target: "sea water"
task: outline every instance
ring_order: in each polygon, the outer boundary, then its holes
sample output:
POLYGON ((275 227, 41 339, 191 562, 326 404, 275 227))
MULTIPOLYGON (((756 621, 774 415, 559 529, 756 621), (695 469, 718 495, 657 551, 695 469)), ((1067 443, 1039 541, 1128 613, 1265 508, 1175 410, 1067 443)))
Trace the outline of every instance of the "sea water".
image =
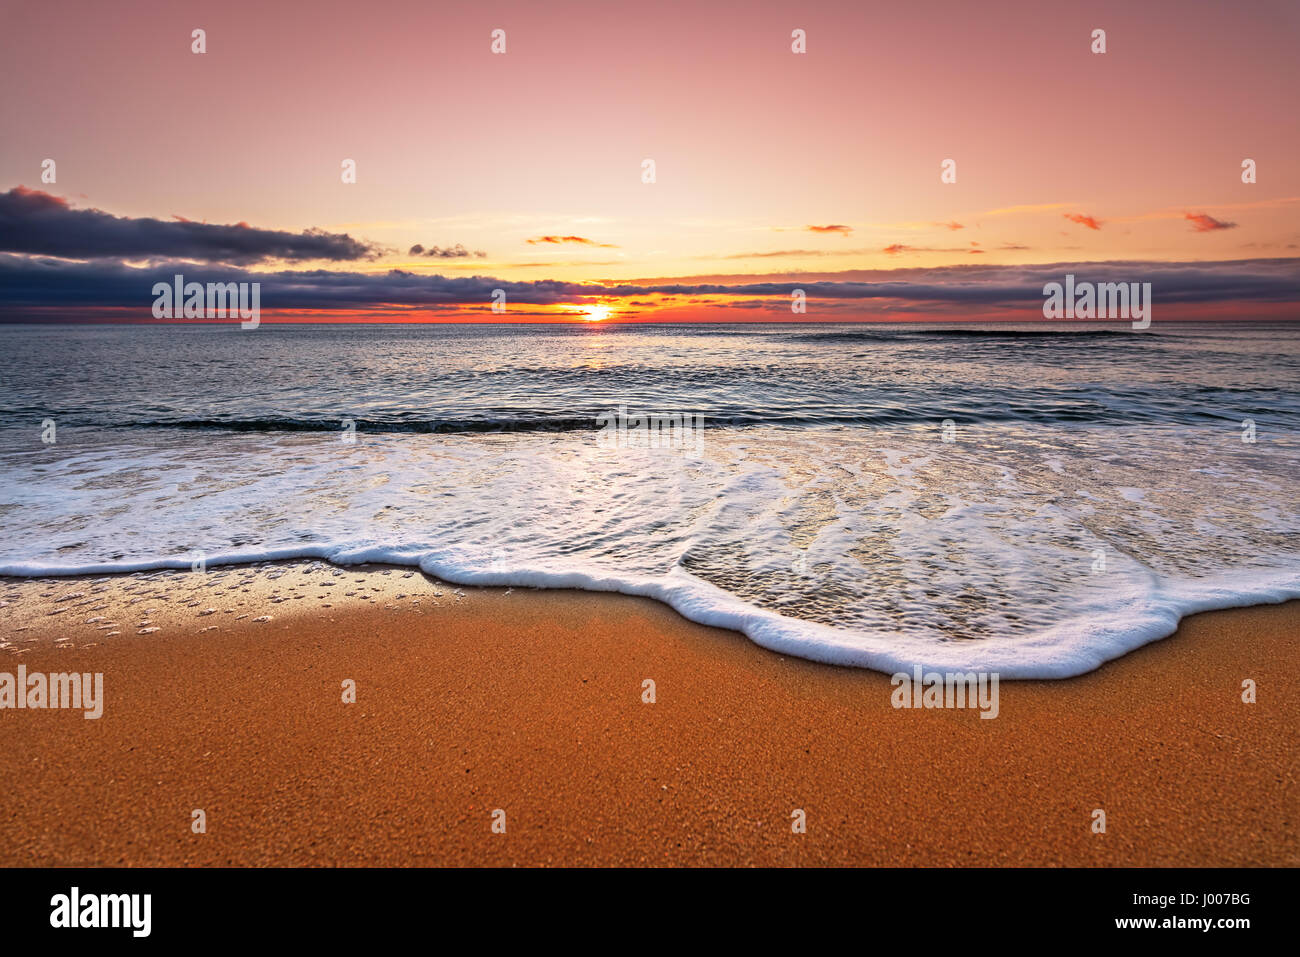
POLYGON ((1004 677, 1069 677, 1170 633, 1188 612, 1300 597, 1300 326, 1155 322, 1149 331, 1073 323, 995 327, 879 325, 273 325, 243 331, 235 324, 2 326, 0 386, 0 575, 44 576, 299 557, 408 564, 458 584, 565 587, 653 596, 697 621, 738 629, 763 646, 809 659, 896 672, 916 666, 998 672, 1004 677), (637 417, 703 422, 687 441, 635 441, 637 417), (608 441, 614 414, 632 423, 626 440, 608 441))

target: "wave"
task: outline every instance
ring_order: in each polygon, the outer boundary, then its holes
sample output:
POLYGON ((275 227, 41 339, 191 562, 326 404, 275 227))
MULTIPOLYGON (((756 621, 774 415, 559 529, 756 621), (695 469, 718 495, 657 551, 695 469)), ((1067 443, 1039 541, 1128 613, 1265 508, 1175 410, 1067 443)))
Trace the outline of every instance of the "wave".
MULTIPOLYGON (((1183 425, 1236 421, 1239 413, 1261 416, 1276 415, 1279 410, 1265 406, 1234 409, 1231 414, 1215 409, 1172 408, 1149 396, 1145 401, 1120 397, 1106 406, 1092 399, 1073 399, 1052 403, 1024 400, 1014 403, 990 402, 988 409, 973 408, 969 400, 926 406, 878 409, 851 413, 823 412, 731 412, 703 416, 703 429, 869 427, 934 425, 949 419, 960 425, 990 425, 1013 424, 1038 425, 1165 423, 1183 425)), ((586 416, 570 415, 460 418, 330 419, 296 417, 206 418, 159 419, 106 423, 83 422, 121 430, 165 430, 252 433, 340 433, 350 421, 358 434, 462 434, 598 432, 607 427, 595 414, 586 416)), ((629 415, 671 415, 681 411, 647 407, 629 410, 629 415)), ((1214 390, 1196 390, 1210 396, 1214 390)))
POLYGON ((212 444, 205 432, 142 443, 128 455, 12 456, 0 460, 8 538, 0 546, 0 575, 41 577, 187 568, 198 553, 210 566, 290 559, 407 565, 456 584, 612 591, 658 599, 693 621, 738 630, 766 648, 826 663, 895 671, 914 666, 994 671, 1009 678, 1057 678, 1078 674, 1171 632, 1189 612, 1300 597, 1300 513, 1295 508, 1298 449, 1283 441, 1244 446, 1230 429, 995 428, 977 441, 942 443, 936 429, 718 430, 688 451, 604 447, 579 435, 474 441, 297 442, 278 455, 260 435, 212 444))
MULTIPOLYGON (((1005 339, 1062 340, 1082 340, 1098 338, 1140 339, 1150 340, 1153 336, 1150 332, 1121 330, 1054 330, 1032 329, 1010 330, 950 329, 912 329, 875 332, 861 331, 838 331, 789 333, 783 336, 789 342, 847 342, 870 341, 904 342, 937 338, 1005 339)), ((1177 334, 1161 333, 1160 339, 1180 338, 1177 334)))
POLYGON ((406 418, 392 419, 327 419, 284 417, 165 419, 113 423, 111 427, 122 429, 164 429, 239 432, 319 432, 338 433, 344 428, 343 422, 351 422, 358 432, 381 433, 428 433, 439 434, 460 433, 593 431, 601 428, 594 416, 528 416, 524 417, 454 419, 437 418, 423 419, 406 418))
MULTIPOLYGON (((206 558, 206 568, 315 558, 341 567, 374 564, 414 567, 440 580, 462 586, 573 589, 646 597, 659 601, 695 623, 737 631, 767 650, 832 665, 858 667, 890 674, 911 671, 917 664, 927 670, 984 671, 1012 680, 1061 679, 1082 675, 1139 647, 1173 634, 1182 618, 1193 613, 1300 599, 1300 574, 1293 569, 1227 571, 1212 580, 1152 581, 1109 595, 1107 606, 1052 626, 1024 641, 953 642, 909 649, 890 635, 848 635, 837 629, 754 606, 676 566, 661 577, 620 575, 581 569, 560 572, 535 569, 501 570, 484 561, 458 560, 438 551, 406 546, 316 544, 238 551, 206 558)), ((68 565, 28 563, 0 565, 0 576, 27 578, 64 577, 191 569, 189 559, 161 559, 68 565)))

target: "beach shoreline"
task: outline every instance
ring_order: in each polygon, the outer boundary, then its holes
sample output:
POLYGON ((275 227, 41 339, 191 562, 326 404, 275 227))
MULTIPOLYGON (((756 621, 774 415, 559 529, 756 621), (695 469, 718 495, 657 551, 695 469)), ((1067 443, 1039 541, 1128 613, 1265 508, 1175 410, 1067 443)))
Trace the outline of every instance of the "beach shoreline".
POLYGON ((89 720, 80 711, 0 709, 0 772, 11 797, 0 820, 0 864, 17 865, 983 865, 1279 866, 1300 864, 1295 783, 1299 602, 1190 615, 1175 633, 1071 680, 1003 682, 995 721, 971 709, 895 709, 889 675, 816 663, 764 650, 736 633, 692 623, 656 601, 609 593, 459 588, 402 568, 297 562, 211 570, 0 582, 0 672, 104 674, 103 715, 89 720), (1241 700, 1246 678, 1258 685, 1254 704, 1241 700), (1096 810, 1106 811, 1106 833, 1092 833, 1096 810), (795 811, 803 811, 807 833, 792 832, 795 811), (203 811, 206 833, 194 833, 194 811, 203 811))

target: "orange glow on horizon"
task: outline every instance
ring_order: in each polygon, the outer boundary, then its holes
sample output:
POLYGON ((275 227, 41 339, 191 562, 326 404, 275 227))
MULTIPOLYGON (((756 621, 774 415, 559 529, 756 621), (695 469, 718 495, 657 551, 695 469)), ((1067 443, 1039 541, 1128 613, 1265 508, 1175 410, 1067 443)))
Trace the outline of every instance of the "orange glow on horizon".
POLYGON ((585 310, 582 316, 583 321, 588 322, 600 322, 609 319, 613 312, 612 308, 607 305, 602 304, 589 307, 585 310))

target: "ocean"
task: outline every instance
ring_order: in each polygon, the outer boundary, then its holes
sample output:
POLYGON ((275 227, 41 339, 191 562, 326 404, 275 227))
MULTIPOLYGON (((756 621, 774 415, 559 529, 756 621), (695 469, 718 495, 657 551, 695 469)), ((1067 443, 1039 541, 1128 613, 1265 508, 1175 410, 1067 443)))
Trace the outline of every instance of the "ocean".
POLYGON ((410 565, 457 584, 562 587, 652 596, 696 621, 740 630, 761 646, 809 659, 891 672, 923 667, 998 672, 1005 678, 1068 678, 1170 633, 1188 612, 1300 597, 1300 326, 1155 322, 1148 332, 1084 323, 1001 327, 878 325, 274 325, 243 331, 235 324, 0 326, 0 516, 0 575, 43 577, 309 557, 343 565, 379 561, 410 565))

